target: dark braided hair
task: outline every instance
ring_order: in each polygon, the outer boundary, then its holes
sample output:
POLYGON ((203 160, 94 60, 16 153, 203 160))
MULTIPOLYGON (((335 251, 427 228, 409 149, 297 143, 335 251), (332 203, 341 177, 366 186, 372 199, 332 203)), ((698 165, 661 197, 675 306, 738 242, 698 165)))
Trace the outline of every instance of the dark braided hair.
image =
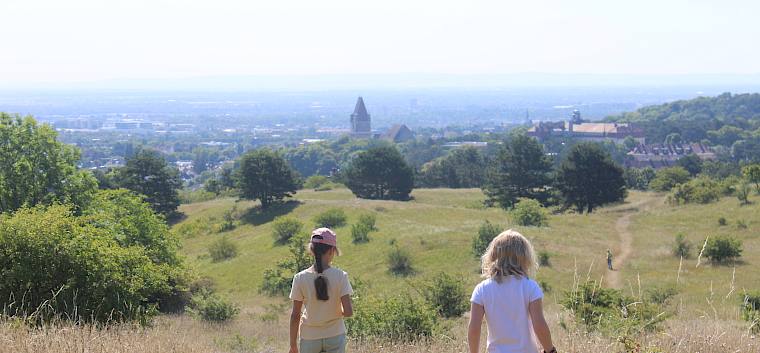
MULTIPOLYGON (((334 247, 327 244, 319 243, 315 243, 311 242, 310 246, 315 258, 314 266, 318 274, 317 278, 315 280, 315 286, 317 298, 320 300, 327 301, 329 297, 327 290, 327 280, 322 274, 324 270, 322 262, 322 256, 332 249, 334 247)), ((312 238, 316 238, 321 239, 321 236, 317 235, 312 238)))

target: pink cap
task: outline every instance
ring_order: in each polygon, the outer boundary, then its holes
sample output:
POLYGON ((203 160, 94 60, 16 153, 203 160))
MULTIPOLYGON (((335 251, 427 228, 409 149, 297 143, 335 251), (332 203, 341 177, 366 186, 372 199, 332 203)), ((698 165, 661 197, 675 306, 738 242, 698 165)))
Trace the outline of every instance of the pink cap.
POLYGON ((328 228, 318 228, 312 231, 311 238, 311 243, 320 243, 330 245, 337 248, 337 237, 334 231, 328 228))

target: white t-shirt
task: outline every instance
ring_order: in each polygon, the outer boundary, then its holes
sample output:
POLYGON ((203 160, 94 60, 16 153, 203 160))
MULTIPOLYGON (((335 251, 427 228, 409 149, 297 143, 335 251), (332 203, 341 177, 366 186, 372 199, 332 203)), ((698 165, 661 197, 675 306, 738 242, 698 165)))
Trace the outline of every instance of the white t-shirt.
POLYGON ((485 308, 485 316, 488 330, 487 349, 488 353, 535 353, 540 351, 533 329, 528 309, 529 303, 542 298, 543 294, 538 284, 533 280, 526 277, 510 276, 505 276, 500 284, 492 279, 486 279, 476 286, 471 297, 471 302, 481 305, 485 308))
POLYGON ((290 295, 290 299, 304 302, 304 307, 300 328, 300 338, 310 340, 334 337, 346 333, 346 328, 343 319, 341 297, 345 295, 352 295, 353 291, 349 281, 347 273, 337 268, 331 267, 322 272, 327 280, 327 288, 329 299, 325 301, 317 300, 314 282, 318 275, 311 267, 295 275, 290 295))

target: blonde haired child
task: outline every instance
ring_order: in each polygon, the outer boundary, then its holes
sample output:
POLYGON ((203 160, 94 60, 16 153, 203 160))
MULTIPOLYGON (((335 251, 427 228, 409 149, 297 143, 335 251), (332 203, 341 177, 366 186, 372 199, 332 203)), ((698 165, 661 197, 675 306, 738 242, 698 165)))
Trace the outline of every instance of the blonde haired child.
POLYGON ((536 258, 532 245, 522 234, 510 229, 503 232, 492 240, 482 258, 482 274, 485 279, 474 289, 471 299, 471 314, 468 331, 468 341, 470 353, 479 353, 482 321, 485 315, 488 330, 487 349, 488 353, 534 353, 540 350, 536 341, 538 340, 546 353, 557 353, 552 343, 551 335, 543 314, 542 303, 543 294, 538 284, 529 277, 535 274, 537 266, 536 258))
POLYGON ((343 318, 352 316, 353 311, 351 299, 352 289, 346 272, 330 266, 334 256, 339 255, 336 234, 328 228, 318 228, 312 232, 309 249, 314 258, 314 265, 294 276, 290 298, 293 302, 290 323, 290 353, 345 353, 346 341, 346 329, 343 318), (300 332, 300 343, 298 340, 300 332))

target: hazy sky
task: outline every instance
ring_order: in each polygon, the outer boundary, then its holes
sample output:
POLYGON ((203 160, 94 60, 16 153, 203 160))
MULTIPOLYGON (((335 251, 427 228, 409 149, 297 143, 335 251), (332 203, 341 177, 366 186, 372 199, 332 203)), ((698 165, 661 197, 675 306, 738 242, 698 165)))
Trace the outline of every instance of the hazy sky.
POLYGON ((543 72, 547 73, 644 74, 760 73, 760 0, 645 0, 627 1, 605 0, 460 0, 373 0, 216 0, 210 1, 170 0, 0 0, 0 83, 59 82, 120 78, 135 79, 226 75, 297 74, 454 73, 458 74, 543 72))

